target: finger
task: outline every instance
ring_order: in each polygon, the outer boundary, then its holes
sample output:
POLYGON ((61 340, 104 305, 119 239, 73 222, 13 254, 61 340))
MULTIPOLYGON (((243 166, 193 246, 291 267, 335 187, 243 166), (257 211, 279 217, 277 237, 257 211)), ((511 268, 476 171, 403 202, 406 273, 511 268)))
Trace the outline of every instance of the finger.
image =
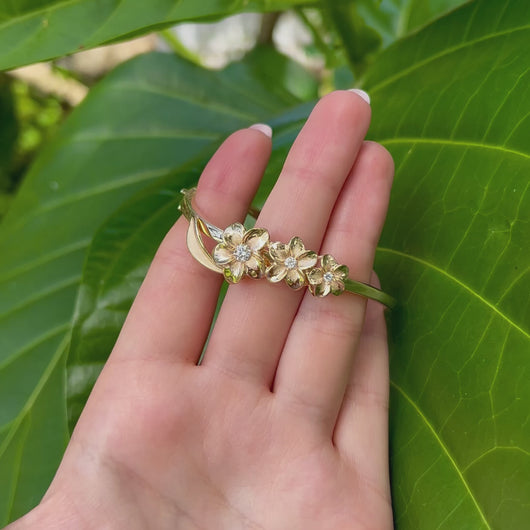
MULTIPOLYGON (((165 237, 157 252, 129 314, 116 345, 113 357, 125 356, 130 359, 140 357, 197 362, 209 330, 223 277, 207 269, 196 261, 189 252, 186 245, 187 221, 182 215, 165 237)), ((200 214, 205 213, 209 222, 221 226, 243 219, 255 194, 267 163, 271 149, 270 137, 255 127, 236 131, 223 143, 207 165, 200 178, 194 200, 194 205, 200 214)))
MULTIPOLYGON (((323 298, 316 298, 307 293, 299 309, 290 331, 277 371, 274 388, 280 402, 287 402, 299 406, 318 421, 330 435, 333 431, 353 362, 353 354, 363 327, 366 299, 361 296, 345 293, 338 297, 330 295, 323 298)), ((364 282, 369 282, 376 247, 386 214, 393 172, 393 162, 388 152, 381 145, 371 142, 365 142, 334 211, 322 247, 321 254, 330 253, 341 263, 349 265, 349 277, 364 282)))
MULTIPOLYGON (((381 486, 389 483, 388 476, 388 414, 389 392, 389 369, 387 335, 383 306, 374 301, 368 301, 366 317, 358 349, 354 358, 353 367, 334 433, 334 444, 344 456, 354 463, 359 472, 373 484, 381 486)), ((374 272, 371 282, 378 287, 379 282, 374 272)))
MULTIPOLYGON (((326 96, 317 104, 292 147, 280 176, 255 225, 269 230, 271 242, 280 241, 287 243, 292 236, 300 236, 308 249, 318 249, 337 197, 354 162, 369 124, 371 108, 361 97, 348 91, 337 91, 326 96)), ((285 285, 271 285, 267 280, 245 281, 229 289, 205 354, 204 363, 243 377, 254 379, 270 387, 285 338, 303 293, 294 291, 285 285)))

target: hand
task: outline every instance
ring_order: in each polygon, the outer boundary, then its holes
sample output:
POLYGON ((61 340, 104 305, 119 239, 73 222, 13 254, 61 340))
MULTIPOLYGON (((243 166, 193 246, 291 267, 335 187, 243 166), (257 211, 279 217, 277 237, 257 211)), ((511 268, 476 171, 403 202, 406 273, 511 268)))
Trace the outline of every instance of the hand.
MULTIPOLYGON (((247 279, 229 289, 200 367, 196 365, 208 335, 222 278, 194 261, 186 247, 187 220, 181 217, 167 235, 159 249, 114 348, 79 421, 58 472, 42 503, 12 528, 213 529, 392 529, 387 443, 388 369, 386 334, 382 305, 351 294, 315 299, 306 290, 294 291, 285 285, 247 279)), ((354 92, 340 91, 325 96, 316 106, 294 144, 280 176, 255 225, 268 229, 272 241, 286 241, 298 234, 308 249, 333 254, 339 262, 349 265, 351 279, 376 283, 372 270, 374 254, 387 209, 393 171, 392 158, 381 145, 363 141, 370 119, 370 106, 354 92)), ((272 147, 268 135, 252 127, 232 134, 217 151, 202 174, 193 205, 210 222, 223 228, 243 219, 263 173, 272 147)))

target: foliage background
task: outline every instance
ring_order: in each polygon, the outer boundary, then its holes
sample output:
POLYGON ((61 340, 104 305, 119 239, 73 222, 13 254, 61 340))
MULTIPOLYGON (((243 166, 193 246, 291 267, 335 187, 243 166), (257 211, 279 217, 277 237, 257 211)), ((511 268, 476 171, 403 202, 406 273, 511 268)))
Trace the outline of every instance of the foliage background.
POLYGON ((46 145, 32 144, 39 152, 14 197, 18 177, 30 161, 22 155, 20 133, 28 125, 15 110, 21 97, 5 74, 0 80, 0 204, 7 212, 0 225, 0 523, 7 523, 35 505, 49 484, 85 399, 112 345, 159 241, 175 219, 179 188, 194 183, 207 159, 228 133, 259 121, 270 123, 275 131, 273 156, 256 202, 264 201, 290 145, 319 93, 348 83, 365 88, 372 96, 373 122, 369 136, 387 146, 396 160, 396 179, 388 218, 375 263, 385 288, 401 301, 400 307, 389 316, 391 356, 391 404, 390 421, 392 486, 396 528, 433 529, 525 528, 530 517, 530 332, 530 202, 529 195, 530 143, 530 7, 519 1, 372 0, 313 2, 270 0, 225 0, 89 1, 27 0, 0 7, 0 68, 5 70, 170 26, 184 20, 208 21, 246 10, 274 11, 294 8, 313 33, 315 50, 325 59, 326 73, 318 80, 266 44, 221 71, 210 71, 176 54, 145 54, 119 67, 91 89, 87 98, 56 131, 61 112, 50 112, 46 145))

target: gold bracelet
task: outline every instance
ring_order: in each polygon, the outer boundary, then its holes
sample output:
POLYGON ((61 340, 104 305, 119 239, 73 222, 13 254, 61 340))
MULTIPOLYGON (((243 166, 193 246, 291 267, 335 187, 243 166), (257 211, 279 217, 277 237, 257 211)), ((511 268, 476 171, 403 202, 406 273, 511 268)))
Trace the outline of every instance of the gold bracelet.
MULTIPOLYGON (((268 230, 260 228, 252 228, 248 230, 240 223, 234 223, 223 230, 211 224, 197 214, 191 204, 196 188, 182 190, 183 197, 178 208, 190 223, 187 235, 187 245, 190 252, 197 261, 211 270, 224 275, 227 282, 236 284, 245 276, 255 279, 266 278, 274 284, 284 280, 291 289, 297 290, 307 286, 313 296, 323 297, 329 294, 338 295, 347 292, 373 299, 391 308, 397 303, 391 296, 368 284, 350 279, 348 266, 339 264, 330 254, 318 255, 314 251, 307 250, 299 237, 292 237, 288 244, 270 241, 268 230), (211 253, 206 249, 201 235, 206 235, 218 243, 211 253)), ((256 219, 259 211, 251 208, 248 213, 256 219)))

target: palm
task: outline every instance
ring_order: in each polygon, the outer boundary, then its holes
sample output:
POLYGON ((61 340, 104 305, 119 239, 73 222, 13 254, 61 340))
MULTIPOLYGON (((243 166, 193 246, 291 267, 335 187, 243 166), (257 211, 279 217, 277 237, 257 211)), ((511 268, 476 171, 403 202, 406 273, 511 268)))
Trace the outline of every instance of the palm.
MULTIPOLYGON (((113 411, 110 437, 107 424, 100 424, 101 432, 89 434, 106 438, 105 456, 112 461, 111 470, 118 475, 121 488, 131 488, 142 496, 163 499, 182 527, 217 528, 387 528, 391 519, 387 482, 377 475, 377 469, 363 461, 355 462, 344 448, 334 446, 330 437, 323 436, 319 428, 296 407, 285 408, 267 391, 225 374, 207 373, 202 369, 174 372, 142 362, 143 381, 140 389, 129 389, 125 394, 126 408, 113 411)), ((117 380, 130 381, 140 367, 117 363, 106 375, 114 385, 117 380)), ((153 524, 152 528, 164 528, 153 524)))
MULTIPOLYGON (((317 299, 283 285, 272 286, 263 281, 246 280, 230 288, 209 341, 202 365, 196 365, 209 329, 221 279, 195 262, 185 248, 186 219, 179 219, 162 244, 112 354, 83 413, 47 499, 61 498, 83 512, 82 498, 92 498, 93 518, 112 517, 116 528, 319 528, 388 528, 392 526, 387 457, 388 373, 385 328, 381 306, 370 301, 365 319, 365 300, 352 294, 317 299)), ((369 122, 369 107, 356 95, 340 91, 320 101, 293 147, 281 175, 256 224, 268 228, 274 240, 288 241, 292 235, 301 235, 308 248, 340 254, 341 262, 350 264, 350 277, 369 282, 375 248, 386 210, 392 171, 391 159, 379 145, 362 142, 369 122)), ((256 190, 271 148, 266 135, 249 129, 233 134, 211 160, 199 183, 195 206, 212 222, 223 227, 242 217, 256 190)))

